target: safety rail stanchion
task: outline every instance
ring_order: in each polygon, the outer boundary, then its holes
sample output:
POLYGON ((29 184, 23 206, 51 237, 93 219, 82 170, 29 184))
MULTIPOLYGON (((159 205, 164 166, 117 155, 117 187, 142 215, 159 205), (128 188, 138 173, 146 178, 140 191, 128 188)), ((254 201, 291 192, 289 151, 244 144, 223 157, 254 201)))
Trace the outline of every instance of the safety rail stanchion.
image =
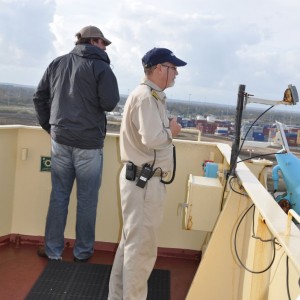
POLYGON ((285 235, 290 235, 291 227, 291 223, 293 216, 300 224, 300 216, 292 209, 291 208, 288 212, 286 228, 285 235))

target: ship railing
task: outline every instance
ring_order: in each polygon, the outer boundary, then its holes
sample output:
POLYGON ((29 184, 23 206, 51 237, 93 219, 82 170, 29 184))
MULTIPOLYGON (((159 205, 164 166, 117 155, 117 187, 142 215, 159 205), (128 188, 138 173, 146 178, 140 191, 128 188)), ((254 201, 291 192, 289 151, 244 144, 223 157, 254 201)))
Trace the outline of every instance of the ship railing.
POLYGON ((300 217, 298 213, 297 215, 297 212, 292 209, 291 208, 288 212, 287 217, 287 221, 285 234, 286 236, 290 235, 291 231, 291 225, 293 217, 299 224, 300 222, 300 217))

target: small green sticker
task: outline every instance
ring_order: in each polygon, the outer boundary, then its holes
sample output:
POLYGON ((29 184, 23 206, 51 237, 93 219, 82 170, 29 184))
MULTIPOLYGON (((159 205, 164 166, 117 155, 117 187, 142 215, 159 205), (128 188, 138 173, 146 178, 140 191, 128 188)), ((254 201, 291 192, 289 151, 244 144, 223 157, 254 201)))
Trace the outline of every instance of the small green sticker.
POLYGON ((41 159, 41 164, 40 171, 46 171, 50 172, 51 170, 51 157, 42 156, 41 159))

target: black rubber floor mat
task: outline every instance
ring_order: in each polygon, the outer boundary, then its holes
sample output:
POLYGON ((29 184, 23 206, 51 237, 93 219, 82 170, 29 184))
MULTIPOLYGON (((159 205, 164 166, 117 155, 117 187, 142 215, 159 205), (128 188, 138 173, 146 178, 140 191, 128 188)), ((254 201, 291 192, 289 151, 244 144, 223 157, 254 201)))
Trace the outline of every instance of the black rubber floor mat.
MULTIPOLYGON (((26 298, 26 300, 63 300, 68 299, 81 300, 85 299, 86 300, 107 300, 109 279, 111 269, 111 265, 107 265, 86 263, 58 262, 50 261, 36 282, 26 298)), ((148 295, 147 300, 170 300, 170 271, 166 270, 154 269, 148 281, 148 295)))

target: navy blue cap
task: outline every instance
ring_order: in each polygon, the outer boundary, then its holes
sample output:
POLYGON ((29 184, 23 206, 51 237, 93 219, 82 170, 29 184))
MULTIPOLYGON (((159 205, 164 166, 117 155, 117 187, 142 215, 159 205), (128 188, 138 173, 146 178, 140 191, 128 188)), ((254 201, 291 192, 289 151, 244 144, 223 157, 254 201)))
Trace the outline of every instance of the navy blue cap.
POLYGON ((185 66, 187 63, 181 60, 174 55, 173 52, 168 49, 164 48, 153 48, 144 55, 142 59, 142 63, 145 68, 149 68, 158 64, 168 62, 178 67, 183 66, 185 66))

